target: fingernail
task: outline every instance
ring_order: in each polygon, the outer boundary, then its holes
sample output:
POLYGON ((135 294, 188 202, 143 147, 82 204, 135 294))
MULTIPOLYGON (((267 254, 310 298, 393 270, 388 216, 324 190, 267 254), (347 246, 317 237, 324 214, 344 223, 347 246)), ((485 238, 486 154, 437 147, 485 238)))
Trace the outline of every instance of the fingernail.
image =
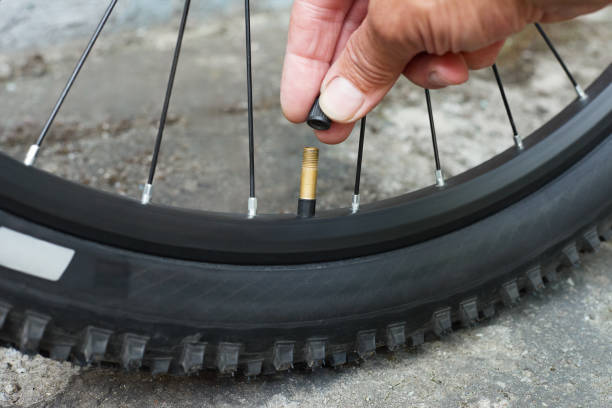
POLYGON ((338 122, 347 122, 353 119, 365 101, 365 95, 348 80, 341 77, 337 77, 331 81, 323 91, 319 99, 319 104, 324 113, 331 119, 338 122))
POLYGON ((449 85, 449 83, 443 79, 443 78, 437 71, 433 71, 428 74, 428 82, 432 85, 436 87, 445 87, 449 85))

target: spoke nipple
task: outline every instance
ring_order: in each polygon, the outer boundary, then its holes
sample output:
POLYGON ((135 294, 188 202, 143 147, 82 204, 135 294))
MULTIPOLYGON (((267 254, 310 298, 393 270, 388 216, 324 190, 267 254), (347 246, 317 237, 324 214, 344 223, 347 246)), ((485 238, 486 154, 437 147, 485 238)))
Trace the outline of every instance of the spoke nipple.
POLYGON ((444 176, 441 169, 437 169, 435 173, 436 181, 436 185, 437 187, 441 187, 445 186, 446 183, 445 182, 444 176))
POLYGON ((141 204, 146 205, 150 203, 152 195, 152 188, 153 188, 152 184, 148 183, 144 186, 144 188, 141 200, 141 204))
POLYGON ((319 102, 319 98, 317 98, 314 103, 309 113, 307 120, 307 124, 312 128, 316 130, 328 130, 331 126, 331 121, 323 111, 320 107, 319 102))
POLYGON ((318 166, 319 149, 312 147, 305 147, 303 150, 303 154, 300 189, 298 205, 298 217, 311 217, 315 215, 316 199, 316 193, 318 166))
POLYGON ((575 88, 576 91, 578 95, 581 100, 584 100, 588 98, 587 94, 586 94, 580 85, 576 85, 575 88))
POLYGON ((521 137, 519 134, 515 134, 514 137, 514 141, 516 146, 519 150, 523 150, 524 148, 523 142, 521 137))
POLYGON ((24 160, 24 164, 27 166, 32 166, 37 156, 37 154, 40 148, 41 147, 36 144, 32 144, 34 145, 31 145, 28 151, 24 160))
POLYGON ((253 218, 256 216, 257 212, 257 207, 258 203, 256 197, 249 197, 248 202, 248 218, 253 218))
POLYGON ((353 214, 357 213, 360 207, 360 195, 358 194, 354 194, 352 200, 352 212, 353 214))

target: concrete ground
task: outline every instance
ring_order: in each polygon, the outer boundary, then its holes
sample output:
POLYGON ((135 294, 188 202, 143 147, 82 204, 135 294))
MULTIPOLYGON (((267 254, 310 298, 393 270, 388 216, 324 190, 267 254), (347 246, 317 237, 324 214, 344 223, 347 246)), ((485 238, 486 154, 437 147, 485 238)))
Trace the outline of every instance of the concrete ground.
MULTIPOLYGON (((11 348, 0 348, 0 406, 47 407, 65 406, 144 407, 234 406, 291 407, 429 406, 454 407, 609 407, 612 403, 612 248, 608 242, 597 255, 588 256, 583 267, 539 295, 526 296, 521 305, 472 330, 460 330, 449 338, 395 353, 380 351, 374 359, 337 370, 325 369, 258 378, 250 382, 240 379, 220 379, 209 373, 187 378, 159 377, 99 368, 82 369, 36 356, 25 356, 11 348)), ((148 166, 175 34, 175 21, 132 29, 117 25, 101 39, 58 118, 38 161, 39 167, 75 181, 120 194, 138 197, 148 166)), ((231 14, 223 19, 205 20, 197 16, 190 21, 156 182, 154 202, 220 211, 245 211, 248 169, 247 165, 242 23, 239 16, 231 14)), ((282 7, 277 11, 256 12, 253 17, 257 184, 262 212, 294 212, 301 148, 307 144, 321 147, 319 207, 349 206, 356 153, 356 137, 338 146, 321 146, 306 127, 288 124, 279 113, 278 86, 288 15, 282 7)), ((0 38, 19 38, 16 50, 0 41, 0 150, 20 159, 33 141, 83 45, 87 24, 78 25, 79 18, 66 18, 66 33, 39 44, 30 29, 51 30, 47 25, 7 23, 7 13, 0 15, 0 38)), ((378 109, 369 116, 362 189, 364 202, 399 194, 433 183, 431 149, 422 91, 402 79, 378 109)), ((456 174, 511 146, 512 139, 496 86, 488 70, 474 73, 467 85, 432 94, 443 165, 446 174, 456 174)), ((510 40, 498 62, 521 134, 527 135, 574 99, 573 89, 532 28, 510 40)), ((581 83, 588 84, 610 63, 612 30, 610 10, 548 29, 581 83)), ((32 0, 32 16, 64 15, 48 3, 32 0), (36 13, 36 4, 48 7, 36 13)), ((78 11, 85 17, 100 11, 90 5, 78 11)))

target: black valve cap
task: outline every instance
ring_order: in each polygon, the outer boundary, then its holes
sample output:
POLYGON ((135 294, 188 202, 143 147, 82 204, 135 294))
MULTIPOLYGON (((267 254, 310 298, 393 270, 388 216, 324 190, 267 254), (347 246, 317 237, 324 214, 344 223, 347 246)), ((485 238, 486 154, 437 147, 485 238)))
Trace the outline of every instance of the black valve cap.
POLYGON ((310 127, 316 130, 328 130, 331 126, 332 122, 325 114, 321 109, 319 105, 319 98, 317 98, 314 103, 310 111, 308 116, 307 123, 310 127))

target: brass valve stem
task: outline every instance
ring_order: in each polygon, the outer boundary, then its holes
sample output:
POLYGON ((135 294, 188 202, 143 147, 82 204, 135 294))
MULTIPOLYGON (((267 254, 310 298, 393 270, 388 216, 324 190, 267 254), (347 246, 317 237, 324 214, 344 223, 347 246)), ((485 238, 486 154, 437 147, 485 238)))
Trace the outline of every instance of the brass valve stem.
POLYGON ((298 205, 298 217, 311 217, 315 215, 316 201, 316 192, 318 165, 318 149, 313 147, 305 147, 303 151, 303 155, 301 175, 300 191, 298 205))

